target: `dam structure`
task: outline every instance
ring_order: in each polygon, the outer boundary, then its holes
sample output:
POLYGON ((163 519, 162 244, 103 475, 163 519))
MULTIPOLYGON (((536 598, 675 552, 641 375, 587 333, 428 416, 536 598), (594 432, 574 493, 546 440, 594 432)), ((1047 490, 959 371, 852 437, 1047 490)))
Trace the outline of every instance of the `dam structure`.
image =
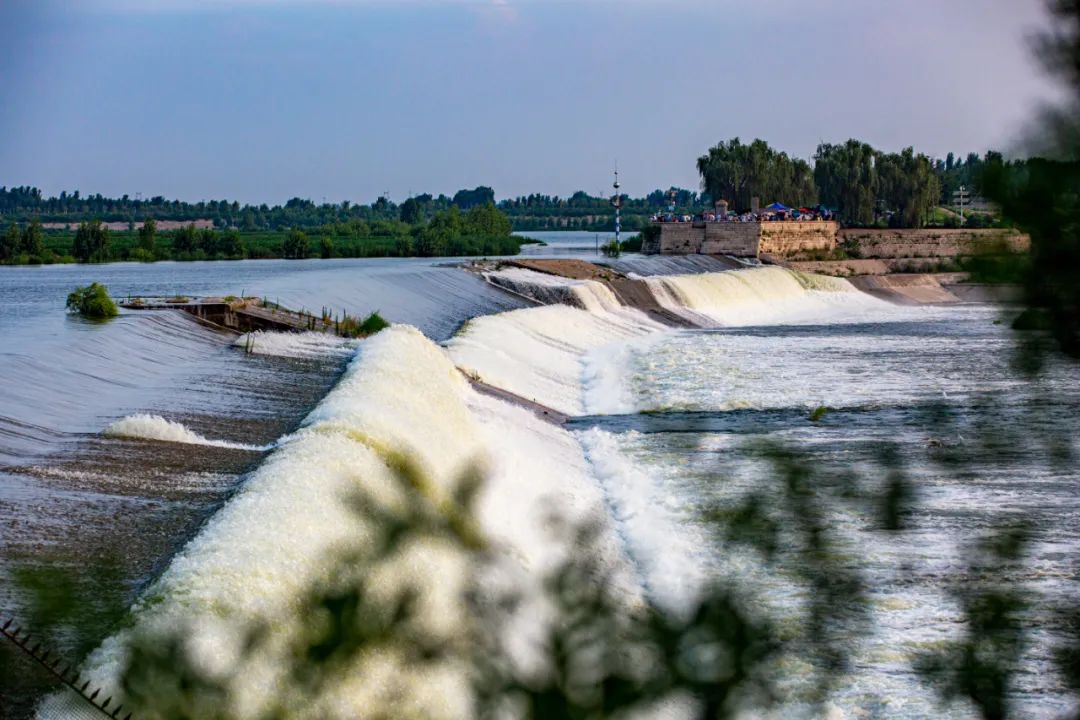
MULTIPOLYGON (((689 222, 654 222, 652 226, 660 230, 643 240, 642 253, 648 255, 707 255, 797 261, 817 260, 839 251, 846 260, 875 260, 952 259, 1004 252, 1025 253, 1030 250, 1030 237, 1011 228, 972 229, 922 228, 848 228, 833 220, 694 221, 689 222)), ((865 268, 840 268, 842 274, 881 274, 865 268)), ((808 269, 829 274, 837 268, 819 265, 808 269)), ((892 262, 891 266, 912 264, 892 262)))
MULTIPOLYGON (((944 396, 950 406, 973 406, 987 393, 1019 393, 1005 371, 1011 339, 991 305, 915 308, 884 302, 851 282, 774 265, 748 268, 712 255, 619 258, 604 266, 566 257, 522 258, 454 268, 411 261, 350 261, 317 269, 249 262, 246 286, 295 308, 335 305, 359 316, 380 302, 398 323, 364 339, 343 342, 329 333, 262 331, 253 354, 232 351, 245 343, 190 318, 199 313, 142 295, 144 305, 176 312, 129 312, 95 330, 94 342, 164 325, 143 344, 128 343, 115 352, 131 369, 124 382, 147 380, 82 424, 111 452, 140 453, 91 477, 124 471, 117 495, 193 485, 212 473, 239 467, 185 525, 183 548, 147 549, 159 570, 141 571, 128 618, 75 667, 92 700, 126 705, 124 671, 139 638, 160 629, 190 628, 198 669, 214 673, 245 641, 233 628, 257 623, 273 640, 244 655, 222 681, 232 698, 251 698, 251 716, 279 704, 298 717, 355 718, 376 709, 394 717, 403 703, 434 720, 475 718, 471 654, 445 656, 422 668, 389 644, 341 663, 340 681, 312 691, 294 681, 288 667, 304 632, 309 589, 334 577, 331 560, 342 548, 367 563, 386 516, 405 522, 413 501, 442 503, 459 489, 463 467, 483 471, 473 519, 495 558, 491 586, 521 588, 521 602, 504 625, 472 626, 473 606, 462 601, 468 557, 441 543, 403 545, 365 576, 374 594, 417 596, 416 629, 445 646, 474 648, 529 668, 545 661, 541 642, 554 622, 545 588, 570 556, 595 551, 598 575, 613 578, 610 595, 622 605, 686 612, 715 577, 734 577, 777 623, 796 624, 805 586, 744 555, 724 551, 702 506, 733 514, 773 479, 767 460, 740 453, 742 438, 798 437, 810 465, 838 476, 853 463, 872 467, 882 441, 894 442, 917 477, 931 477, 938 504, 988 525, 995 500, 1015 490, 1015 479, 977 466, 984 483, 929 474, 924 407, 944 396), (203 375, 176 372, 178 391, 147 403, 142 387, 163 384, 157 347, 168 339, 178 358, 208 354, 195 341, 221 348, 203 375), (429 480, 422 489, 402 484, 394 469, 398 451, 413 459, 429 480), (144 480, 130 473, 173 458, 206 460, 195 474, 165 466, 144 480), (589 522, 597 529, 587 543, 551 524, 553 508, 570 527, 589 522), (287 400, 293 420, 256 435, 248 430, 261 417, 279 415, 287 400), (188 408, 221 415, 219 423, 202 420, 188 408), (248 374, 247 383, 201 380, 248 374), (818 407, 831 408, 826 418, 809 419, 818 407), (360 489, 364 503, 347 502, 360 489)), ((859 637, 857 666, 839 679, 833 703, 847 715, 870 713, 881 697, 902 699, 904 717, 968 718, 968 714, 940 711, 936 696, 910 667, 930 642, 949 641, 961 627, 948 590, 931 571, 955 558, 970 526, 942 513, 921 513, 916 540, 880 533, 861 512, 840 510, 848 548, 880 558, 865 569, 866 586, 882 598, 873 608, 877 633, 859 637), (894 583, 896 567, 914 567, 911 583, 894 583)), ((1074 478, 1030 462, 1025 488, 1061 541, 1076 544, 1074 478)), ((199 277, 216 269, 186 266, 138 269, 159 274, 156 298, 184 286, 223 303, 237 272, 231 264, 209 283, 199 277)), ((1052 717, 1069 698, 1043 661, 1035 666, 1033 691, 1018 702, 1026 716, 1052 717)), ((1049 569, 1040 591, 1071 598, 1077 589, 1058 544, 1033 548, 1034 561, 1049 569)), ((26 711, 43 720, 102 715, 75 692, 51 693, 26 711)), ((1075 423, 1078 385, 1062 374, 1042 411, 1056 424, 1075 423)), ((778 714, 799 718, 817 677, 802 669, 789 676, 794 690, 778 698, 778 714)), ((53 471, 32 500, 73 493, 53 471)), ((692 715, 674 707, 657 717, 678 720, 692 715)), ((67 322, 75 342, 86 326, 67 322)), ((97 527, 112 527, 116 504, 97 527)), ((146 523, 157 538, 161 514, 146 523)))
POLYGON ((836 221, 813 220, 807 221, 697 222, 659 222, 654 224, 660 231, 642 246, 643 254, 685 255, 690 254, 725 255, 740 257, 759 257, 764 254, 786 257, 814 251, 831 251, 836 249, 839 225, 836 221))

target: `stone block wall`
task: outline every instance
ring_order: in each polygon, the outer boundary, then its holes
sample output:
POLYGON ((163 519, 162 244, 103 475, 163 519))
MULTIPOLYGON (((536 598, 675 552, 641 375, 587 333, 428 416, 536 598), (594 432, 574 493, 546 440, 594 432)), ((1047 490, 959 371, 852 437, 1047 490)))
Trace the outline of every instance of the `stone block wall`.
POLYGON ((1027 252, 1030 248, 1030 238, 1016 231, 997 229, 982 229, 978 230, 928 228, 924 229, 842 229, 838 236, 842 247, 853 249, 863 258, 947 258, 973 255, 1003 245, 1014 252, 1027 252))
POLYGON ((693 223, 662 223, 658 250, 658 254, 693 254, 700 253, 706 235, 706 225, 693 223))
POLYGON ((705 223, 660 223, 660 238, 642 251, 655 254, 702 254, 753 257, 767 255, 777 258, 812 260, 819 251, 831 251, 839 246, 860 258, 894 259, 903 258, 949 258, 974 255, 1003 246, 1015 252, 1029 251, 1030 238, 1013 230, 989 229, 976 230, 931 228, 921 229, 840 229, 837 223, 824 221, 792 222, 737 223, 733 222, 705 223))
POLYGON ((796 222, 768 222, 760 224, 760 240, 758 254, 767 254, 779 257, 789 257, 812 251, 831 251, 836 247, 839 224, 831 221, 816 221, 796 222))
POLYGON ((835 245, 838 226, 835 222, 781 222, 747 223, 726 222, 712 223, 661 223, 659 242, 642 250, 647 253, 732 255, 743 257, 757 257, 761 252, 785 256, 813 250, 831 250, 835 245))

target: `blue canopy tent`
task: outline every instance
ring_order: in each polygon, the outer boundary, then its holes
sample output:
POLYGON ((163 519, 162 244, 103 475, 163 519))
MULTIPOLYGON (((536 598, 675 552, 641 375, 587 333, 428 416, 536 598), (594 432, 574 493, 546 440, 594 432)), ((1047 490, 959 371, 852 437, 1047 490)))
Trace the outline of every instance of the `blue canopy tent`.
POLYGON ((778 202, 773 203, 765 208, 766 210, 777 211, 789 211, 793 209, 778 202))

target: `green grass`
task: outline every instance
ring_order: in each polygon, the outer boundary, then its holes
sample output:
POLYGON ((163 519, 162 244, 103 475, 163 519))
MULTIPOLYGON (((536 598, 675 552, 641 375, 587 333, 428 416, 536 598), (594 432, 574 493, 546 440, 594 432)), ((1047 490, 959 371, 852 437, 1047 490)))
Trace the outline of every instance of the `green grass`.
POLYGON ((336 330, 339 335, 352 338, 366 337, 377 333, 384 329, 390 327, 390 323, 380 316, 378 312, 373 312, 361 321, 357 318, 347 316, 337 323, 336 330))

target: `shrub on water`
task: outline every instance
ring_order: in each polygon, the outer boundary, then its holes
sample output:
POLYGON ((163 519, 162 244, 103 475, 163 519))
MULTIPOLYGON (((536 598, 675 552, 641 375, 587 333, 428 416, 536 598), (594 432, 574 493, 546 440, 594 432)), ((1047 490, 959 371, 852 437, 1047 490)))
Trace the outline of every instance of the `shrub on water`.
POLYGON ((89 286, 77 288, 68 295, 66 303, 67 308, 85 317, 93 319, 107 319, 118 315, 118 308, 108 295, 107 287, 93 281, 89 286))
POLYGON ((390 324, 375 311, 361 321, 357 318, 346 316, 337 323, 336 330, 339 335, 352 338, 369 336, 391 326, 390 324))
POLYGON ((365 335, 371 335, 390 327, 390 323, 380 316, 378 312, 373 312, 364 319, 360 326, 360 331, 365 335))

